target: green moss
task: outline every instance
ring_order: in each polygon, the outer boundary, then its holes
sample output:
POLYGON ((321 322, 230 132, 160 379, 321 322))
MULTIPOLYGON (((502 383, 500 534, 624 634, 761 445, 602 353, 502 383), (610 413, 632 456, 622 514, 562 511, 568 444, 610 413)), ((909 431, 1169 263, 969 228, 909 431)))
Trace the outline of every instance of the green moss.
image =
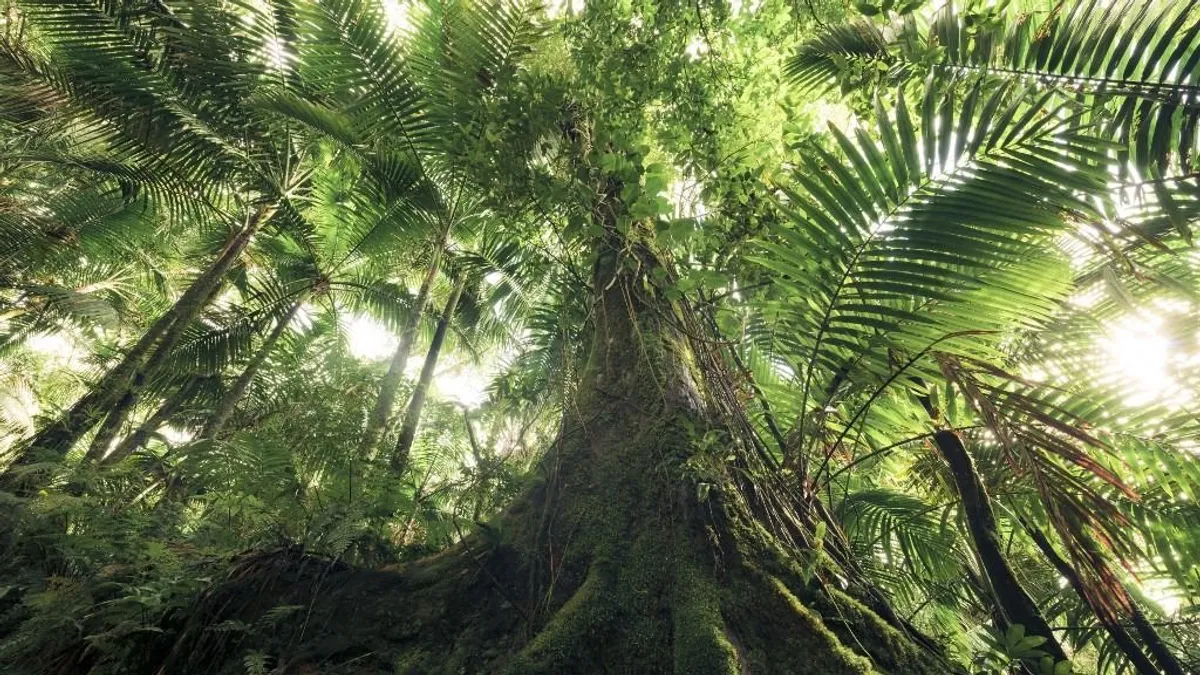
POLYGON ((614 613, 610 583, 602 569, 594 568, 583 584, 524 649, 519 652, 504 672, 514 675, 530 675, 541 673, 580 672, 587 661, 594 660, 596 648, 603 636, 603 627, 611 626, 614 613))
POLYGON ((871 663, 845 646, 835 633, 829 629, 818 615, 808 608, 777 578, 771 578, 766 581, 794 614, 800 630, 794 631, 791 641, 798 652, 808 663, 796 672, 826 675, 857 675, 874 673, 871 663))
POLYGON ((722 586, 724 617, 743 650, 747 671, 756 675, 870 675, 878 673, 868 660, 849 649, 825 623, 820 615, 807 606, 778 578, 744 567, 744 572, 722 586))
POLYGON ((915 642, 885 621, 876 613, 859 601, 836 589, 827 587, 814 597, 814 608, 827 617, 834 617, 829 622, 843 642, 853 645, 874 660, 880 668, 890 673, 942 675, 948 671, 945 662, 920 648, 915 642))
POLYGON ((686 564, 680 566, 675 578, 672 607, 674 667, 676 673, 690 673, 718 675, 725 673, 736 675, 741 672, 737 651, 728 637, 720 609, 720 596, 713 584, 692 566, 686 564))
POLYGON ((433 672, 436 662, 435 657, 427 651, 422 649, 415 649, 397 658, 394 663, 393 669, 396 675, 417 675, 421 673, 433 672))

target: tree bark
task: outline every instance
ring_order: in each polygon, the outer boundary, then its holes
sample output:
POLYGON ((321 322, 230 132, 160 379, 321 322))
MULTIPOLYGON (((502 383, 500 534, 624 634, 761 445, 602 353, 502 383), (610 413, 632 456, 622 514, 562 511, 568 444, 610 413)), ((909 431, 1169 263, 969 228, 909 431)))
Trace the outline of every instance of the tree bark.
POLYGON ((132 388, 127 388, 117 404, 105 415, 101 424, 87 450, 84 457, 84 463, 93 463, 101 461, 110 451, 128 415, 140 397, 136 396, 132 388))
POLYGON ((955 432, 943 429, 934 434, 935 444, 948 465, 959 493, 968 530, 994 597, 1008 623, 1023 625, 1027 634, 1047 638, 1042 648, 1058 661, 1069 660, 1034 601, 1017 579, 1001 548, 995 518, 988 495, 960 438, 955 432))
POLYGON ((433 283, 436 278, 445 245, 445 233, 443 233, 415 299, 413 310, 402 329, 399 342, 389 364, 388 370, 381 382, 380 391, 375 404, 368 418, 359 447, 360 454, 366 455, 372 454, 391 415, 395 400, 396 393, 403 378, 404 373, 433 283))
POLYGON ((1139 635, 1153 658, 1158 664, 1163 674, 1168 675, 1186 675, 1187 671, 1163 641, 1157 630, 1147 619, 1139 607, 1131 602, 1131 620, 1136 631, 1139 635))
MULTIPOLYGON (((1140 675, 1160 675, 1162 671, 1158 670, 1125 629, 1104 611, 1097 610, 1089 598, 1082 580, 1068 561, 1061 557, 1043 532, 1029 524, 1022 522, 1025 528, 1037 547, 1060 575, 1066 579, 1083 602, 1092 608, 1097 620, 1140 675)), ((1183 675, 1182 670, 1171 675, 1183 675)))
POLYGON ((459 279, 456 283, 437 325, 418 380, 406 410, 396 448, 391 459, 392 472, 399 476, 405 471, 418 428, 425 400, 430 387, 447 331, 465 284, 465 279, 459 279))
POLYGON ((221 398, 201 433, 200 438, 214 440, 221 432, 256 376, 258 372, 297 313, 304 299, 303 295, 294 301, 263 342, 234 382, 221 398))
POLYGON ((62 415, 48 424, 32 438, 14 464, 19 465, 27 462, 29 453, 35 451, 45 451, 57 456, 65 454, 100 418, 110 407, 118 402, 149 352, 176 319, 180 308, 178 301, 170 310, 153 323, 119 363, 111 369, 62 415))
POLYGON ((473 458, 476 466, 481 466, 484 460, 480 446, 468 411, 465 407, 462 411, 464 425, 470 446, 473 458))
MULTIPOLYGON (((1114 584, 1106 589, 1109 593, 1116 592, 1122 595, 1117 605, 1122 606, 1127 610, 1133 626, 1160 670, 1165 675, 1186 675, 1187 671, 1165 644, 1155 628, 1150 624, 1125 587, 1120 581, 1114 578, 1114 584)), ((1093 540, 1084 538, 1083 544, 1088 550, 1089 555, 1101 559, 1103 555, 1093 540)))

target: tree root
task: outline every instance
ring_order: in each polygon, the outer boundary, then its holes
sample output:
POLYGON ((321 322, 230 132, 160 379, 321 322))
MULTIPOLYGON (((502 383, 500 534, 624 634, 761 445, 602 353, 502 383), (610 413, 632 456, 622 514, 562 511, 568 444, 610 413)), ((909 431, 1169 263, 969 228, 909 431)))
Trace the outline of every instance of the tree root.
POLYGON ((503 672, 514 675, 552 674, 566 672, 580 662, 590 660, 600 643, 605 628, 611 625, 616 612, 612 602, 613 595, 611 575, 594 565, 586 579, 566 603, 559 608, 544 627, 515 657, 503 672))
POLYGON ((675 673, 712 673, 716 675, 739 675, 746 671, 745 653, 735 644, 735 638, 726 623, 722 614, 719 589, 703 573, 688 565, 681 565, 675 579, 672 605, 674 668, 675 673))
MULTIPOLYGON (((648 575, 628 575, 600 560, 592 564, 583 582, 531 633, 523 615, 480 575, 463 549, 393 571, 356 570, 287 551, 245 560, 227 582, 204 597, 185 621, 165 628, 175 633, 172 646, 154 669, 149 663, 142 672, 224 675, 244 672, 240 662, 252 650, 270 655, 277 675, 399 673, 414 675, 481 673, 520 675, 559 673, 655 673, 733 675, 768 673, 835 675, 952 673, 955 669, 935 655, 923 651, 862 604, 837 591, 797 589, 775 575, 740 564, 719 577, 686 555, 648 575)), ((522 576, 507 553, 497 553, 488 567, 502 582, 522 576)))

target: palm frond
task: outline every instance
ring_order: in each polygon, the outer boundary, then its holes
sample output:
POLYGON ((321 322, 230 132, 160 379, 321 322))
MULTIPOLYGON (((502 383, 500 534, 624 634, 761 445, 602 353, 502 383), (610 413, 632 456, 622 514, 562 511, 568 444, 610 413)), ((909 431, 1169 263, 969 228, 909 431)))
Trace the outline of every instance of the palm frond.
POLYGON ((988 344, 976 336, 1005 328, 1015 321, 1045 321, 1068 286, 1055 267, 1026 265, 1032 259, 1045 260, 1042 241, 1068 228, 1065 212, 1095 212, 1079 194, 1103 195, 1104 179, 1095 164, 1094 142, 1081 135, 1070 114, 1040 115, 1047 97, 1005 86, 990 90, 971 85, 960 110, 949 93, 932 82, 919 110, 920 126, 901 102, 893 118, 880 116, 880 142, 859 129, 854 140, 834 129, 844 159, 818 149, 806 159, 781 204, 791 223, 773 229, 757 260, 782 277, 762 305, 797 374, 803 408, 831 399, 852 368, 882 379, 894 378, 894 360, 918 358, 932 349, 949 350, 969 342, 975 350, 988 344), (1044 275, 1044 283, 1028 284, 1030 274, 1044 275))

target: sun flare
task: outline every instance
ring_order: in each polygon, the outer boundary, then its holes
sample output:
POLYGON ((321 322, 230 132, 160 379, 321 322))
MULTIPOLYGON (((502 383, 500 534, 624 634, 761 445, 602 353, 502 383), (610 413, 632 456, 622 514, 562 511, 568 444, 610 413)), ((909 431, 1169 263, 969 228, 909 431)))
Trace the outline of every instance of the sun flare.
POLYGON ((348 345, 351 355, 358 359, 368 361, 379 361, 390 355, 396 348, 398 344, 398 338, 379 321, 371 317, 363 315, 358 315, 347 321, 346 332, 348 336, 348 345))

